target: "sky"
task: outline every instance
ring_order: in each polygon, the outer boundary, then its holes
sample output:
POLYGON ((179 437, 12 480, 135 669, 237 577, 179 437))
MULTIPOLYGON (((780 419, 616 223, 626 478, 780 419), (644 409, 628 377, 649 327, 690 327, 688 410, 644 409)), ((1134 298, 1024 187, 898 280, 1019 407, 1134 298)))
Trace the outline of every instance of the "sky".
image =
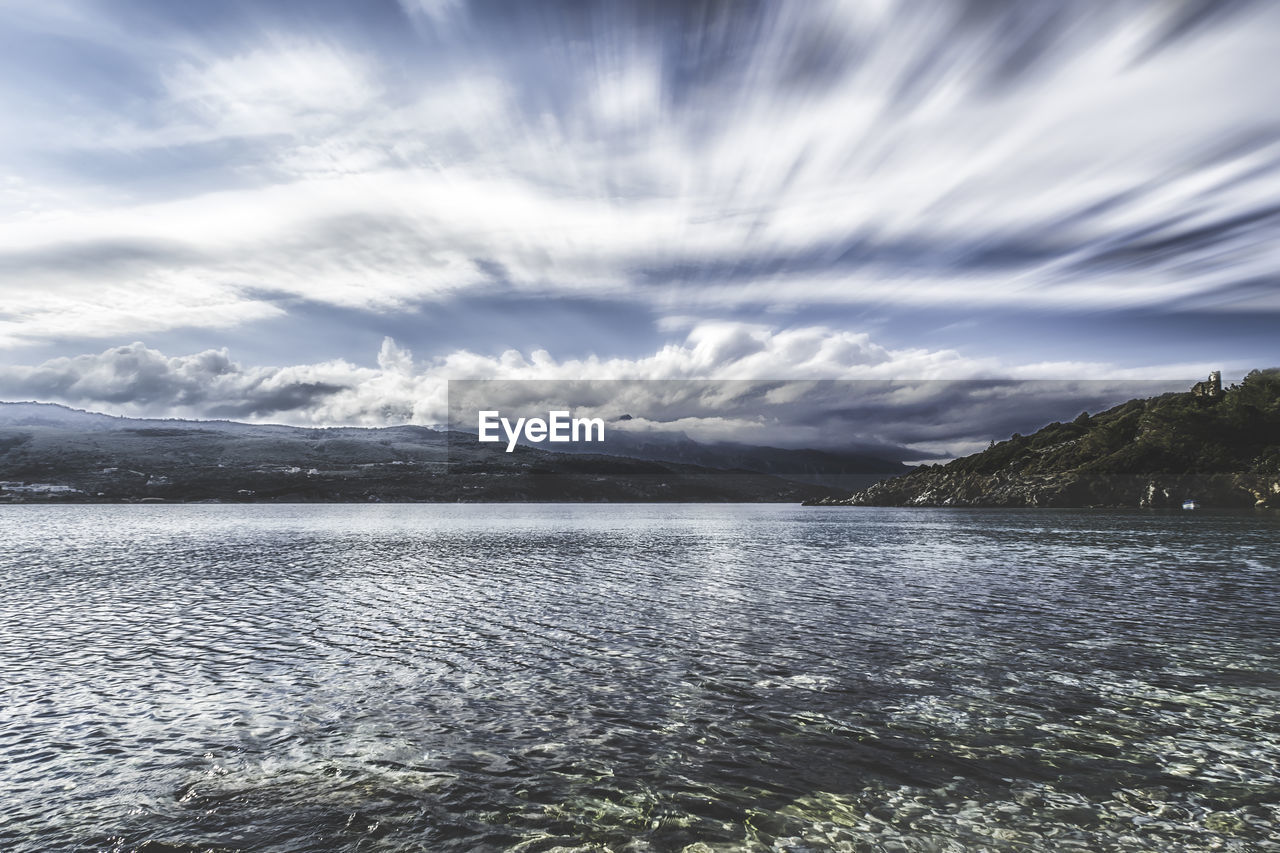
POLYGON ((1217 368, 1229 378, 1279 363, 1280 293, 1280 4, 1231 0, 737 0, 634 2, 451 0, 0 1, 0 399, 56 402, 108 413, 331 425, 441 422, 444 379, 1015 379, 1194 380, 1217 368))

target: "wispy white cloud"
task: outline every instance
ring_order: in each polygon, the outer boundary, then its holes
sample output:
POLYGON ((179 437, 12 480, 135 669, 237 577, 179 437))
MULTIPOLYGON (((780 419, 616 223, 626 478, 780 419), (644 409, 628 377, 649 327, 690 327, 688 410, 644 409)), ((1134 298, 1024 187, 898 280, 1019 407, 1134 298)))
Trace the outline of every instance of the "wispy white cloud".
POLYGON ((221 138, 266 135, 303 136, 333 132, 335 123, 377 107, 383 92, 359 59, 329 45, 286 42, 258 48, 249 53, 182 63, 164 73, 162 80, 165 91, 164 110, 172 112, 171 122, 157 138, 135 137, 134 144, 167 145, 221 138))
POLYGON ((1239 3, 1239 14, 1193 17, 1191 4, 923 4, 900 0, 774 4, 686 19, 636 3, 594 16, 552 6, 484 19, 479 4, 405 0, 417 41, 356 39, 337 25, 288 28, 274 21, 221 38, 124 26, 91 5, 68 2, 1 12, 21 29, 112 57, 118 79, 78 110, 51 96, 36 108, 14 80, 0 84, 0 105, 15 119, 0 145, 0 347, 79 337, 131 338, 191 326, 222 328, 279 315, 263 292, 385 314, 466 292, 596 296, 674 316, 822 305, 1016 307, 1040 311, 1280 308, 1277 291, 1249 283, 1273 279, 1280 260, 1280 140, 1270 120, 1280 81, 1270 70, 1280 31, 1275 7, 1239 3), (175 160, 171 179, 140 181, 175 160))

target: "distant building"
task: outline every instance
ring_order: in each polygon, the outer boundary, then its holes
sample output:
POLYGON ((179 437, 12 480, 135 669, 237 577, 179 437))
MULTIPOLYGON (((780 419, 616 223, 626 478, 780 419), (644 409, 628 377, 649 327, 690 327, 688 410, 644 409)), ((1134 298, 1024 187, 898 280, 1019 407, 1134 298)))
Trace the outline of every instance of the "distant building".
POLYGON ((1214 371, 1209 374, 1208 380, 1196 383, 1190 391, 1196 396, 1217 399, 1223 396, 1223 392, 1221 384, 1221 375, 1220 371, 1214 371))

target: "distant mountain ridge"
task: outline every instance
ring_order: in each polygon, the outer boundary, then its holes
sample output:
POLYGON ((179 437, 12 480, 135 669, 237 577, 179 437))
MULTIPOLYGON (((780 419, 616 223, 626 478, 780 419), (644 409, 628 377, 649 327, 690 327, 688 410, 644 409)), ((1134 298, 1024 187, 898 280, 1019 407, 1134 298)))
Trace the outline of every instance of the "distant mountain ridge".
POLYGON ((1015 435, 979 453, 941 465, 925 465, 903 476, 879 482, 846 498, 814 501, 822 505, 889 506, 1107 507, 1179 507, 1187 499, 1207 507, 1280 506, 1280 369, 1254 370, 1238 385, 1222 390, 1217 373, 1187 392, 1133 400, 1095 415, 1084 413, 1069 423, 1053 423, 1028 436, 1015 435))
POLYGON ((801 501, 840 493, 804 475, 823 473, 803 452, 735 445, 732 458, 721 449, 689 443, 683 447, 688 461, 590 453, 558 453, 524 446, 509 454, 492 445, 479 445, 474 436, 421 426, 366 427, 301 427, 216 421, 116 417, 47 403, 0 403, 0 501, 552 501, 678 501, 801 501), (777 461, 796 453, 812 468, 786 477, 788 465, 777 461))
POLYGON ((222 419, 203 420, 176 418, 143 418, 113 415, 73 408, 61 404, 29 401, 23 402, 0 402, 0 427, 38 426, 99 431, 157 427, 190 430, 210 430, 242 433, 260 431, 287 431, 303 429, 358 430, 370 429, 361 427, 297 427, 280 424, 252 424, 222 419))
POLYGON ((119 428, 138 419, 133 419, 76 409, 59 404, 34 402, 0 402, 0 426, 38 426, 66 428, 76 427, 86 429, 108 429, 119 428))

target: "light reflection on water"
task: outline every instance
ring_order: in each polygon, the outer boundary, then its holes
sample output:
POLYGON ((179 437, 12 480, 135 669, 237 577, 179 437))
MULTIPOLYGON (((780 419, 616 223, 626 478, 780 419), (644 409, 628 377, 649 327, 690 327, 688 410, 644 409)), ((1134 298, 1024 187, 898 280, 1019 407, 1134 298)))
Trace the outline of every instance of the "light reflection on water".
POLYGON ((1280 524, 1274 515, 912 510, 738 506, 381 506, 0 507, 0 785, 0 849, 9 850, 717 850, 1280 850, 1280 655, 1280 524))

